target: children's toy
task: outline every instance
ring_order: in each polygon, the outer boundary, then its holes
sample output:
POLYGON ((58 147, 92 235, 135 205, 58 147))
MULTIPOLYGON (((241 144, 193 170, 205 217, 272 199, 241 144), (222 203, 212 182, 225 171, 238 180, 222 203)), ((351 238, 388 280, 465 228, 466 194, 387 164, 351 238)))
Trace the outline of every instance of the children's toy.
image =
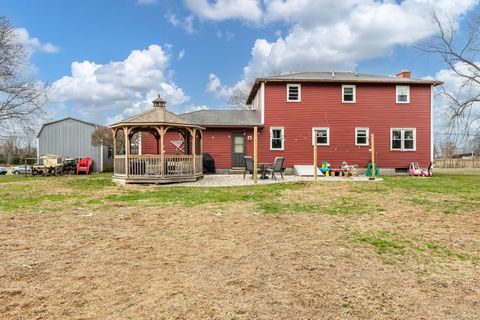
MULTIPOLYGON (((372 176, 372 165, 371 161, 370 161, 367 167, 366 172, 366 176, 372 176)), ((374 171, 376 177, 377 176, 379 175, 379 169, 376 164, 374 167, 374 171)))
POLYGON ((330 174, 330 164, 327 162, 322 162, 322 166, 321 166, 320 170, 324 175, 325 176, 329 176, 330 174))
POLYGON ((345 161, 343 161, 342 164, 342 175, 345 176, 355 176, 357 175, 356 170, 358 168, 358 164, 350 165, 345 161))
POLYGON ((420 169, 418 163, 419 162, 411 162, 409 166, 409 170, 408 172, 410 176, 432 176, 432 170, 434 162, 430 162, 428 169, 424 170, 420 169))

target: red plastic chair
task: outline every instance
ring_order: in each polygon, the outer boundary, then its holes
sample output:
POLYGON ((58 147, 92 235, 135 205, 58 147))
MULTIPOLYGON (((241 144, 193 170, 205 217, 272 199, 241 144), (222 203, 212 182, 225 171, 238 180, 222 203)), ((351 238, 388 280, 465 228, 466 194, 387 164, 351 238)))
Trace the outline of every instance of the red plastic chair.
POLYGON ((88 157, 80 160, 77 164, 76 174, 78 175, 80 172, 84 172, 85 174, 89 174, 92 166, 93 160, 93 159, 88 157))

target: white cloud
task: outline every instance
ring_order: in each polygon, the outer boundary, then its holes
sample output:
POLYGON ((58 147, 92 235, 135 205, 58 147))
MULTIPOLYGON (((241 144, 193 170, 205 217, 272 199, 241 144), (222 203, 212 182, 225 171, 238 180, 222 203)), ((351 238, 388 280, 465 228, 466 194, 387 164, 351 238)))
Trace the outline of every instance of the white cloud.
POLYGON ((233 39, 234 35, 233 33, 227 30, 223 31, 221 30, 217 30, 216 35, 220 40, 224 40, 224 41, 228 42, 233 39))
POLYGON ((186 53, 185 49, 181 49, 178 54, 177 58, 178 60, 182 60, 184 57, 186 53))
POLYGON ((36 52, 34 51, 39 51, 47 53, 55 53, 59 52, 59 48, 51 43, 49 42, 43 43, 37 38, 30 36, 28 32, 25 28, 16 28, 15 31, 19 40, 27 49, 31 53, 36 52))
POLYGON ((191 34, 195 32, 194 25, 193 27, 194 21, 194 16, 190 15, 184 18, 178 17, 177 15, 173 14, 168 14, 165 16, 171 25, 184 29, 187 33, 191 34))
POLYGON ((239 19, 258 23, 261 21, 262 15, 261 0, 216 0, 212 1, 204 0, 186 0, 186 6, 195 14, 202 19, 218 21, 228 19, 239 19))
POLYGON ((112 61, 106 64, 99 64, 89 61, 73 62, 71 66, 71 74, 56 81, 51 85, 52 102, 70 105, 78 113, 93 120, 96 117, 107 117, 111 121, 130 116, 148 109, 151 105, 151 101, 159 94, 168 101, 168 105, 175 107, 185 103, 189 98, 182 89, 177 86, 172 79, 173 72, 170 68, 171 55, 167 50, 157 45, 150 45, 146 50, 134 50, 124 61, 112 61))
POLYGON ((206 92, 212 93, 215 97, 220 98, 227 98, 232 95, 233 89, 233 88, 226 86, 222 85, 220 78, 214 74, 209 74, 209 82, 207 83, 206 92))
MULTIPOLYGON (((251 82, 257 76, 306 71, 352 70, 361 61, 385 56, 391 54, 396 46, 409 46, 432 35, 436 30, 431 16, 434 10, 443 19, 447 14, 456 22, 477 4, 478 0, 451 1, 447 0, 408 0, 400 2, 389 0, 382 1, 372 0, 294 0, 246 1, 240 6, 237 1, 187 1, 187 7, 195 14, 204 19, 213 20, 241 19, 245 21, 266 25, 276 23, 284 24, 289 30, 283 35, 276 32, 276 40, 257 39, 253 45, 250 59, 244 68, 241 81, 251 82), (249 9, 242 7, 248 5, 249 9)), ((227 91, 228 87, 222 86, 223 92, 227 91)))
POLYGON ((205 105, 192 105, 188 107, 187 108, 186 112, 191 112, 203 110, 209 110, 209 107, 205 105))

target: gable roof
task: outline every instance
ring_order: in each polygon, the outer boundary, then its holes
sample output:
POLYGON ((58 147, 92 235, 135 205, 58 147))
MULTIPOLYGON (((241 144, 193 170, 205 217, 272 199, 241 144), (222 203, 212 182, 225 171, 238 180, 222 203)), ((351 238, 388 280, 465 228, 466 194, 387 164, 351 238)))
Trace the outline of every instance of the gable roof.
POLYGON ((37 139, 39 137, 42 131, 45 126, 60 122, 67 121, 65 120, 70 120, 83 123, 89 125, 96 127, 104 127, 104 126, 91 122, 90 122, 72 117, 68 117, 64 118, 47 122, 44 123, 40 129, 37 135, 37 139))
POLYGON ((182 117, 203 127, 247 127, 262 126, 260 121, 255 110, 201 110, 182 114, 182 117))
POLYGON ((405 84, 438 85, 442 84, 443 82, 435 80, 421 79, 415 79, 391 76, 365 74, 350 72, 303 72, 301 73, 294 73, 290 74, 267 77, 256 78, 248 97, 246 103, 251 104, 262 82, 264 83, 271 82, 297 82, 302 83, 306 82, 317 83, 366 83, 389 84, 405 84))

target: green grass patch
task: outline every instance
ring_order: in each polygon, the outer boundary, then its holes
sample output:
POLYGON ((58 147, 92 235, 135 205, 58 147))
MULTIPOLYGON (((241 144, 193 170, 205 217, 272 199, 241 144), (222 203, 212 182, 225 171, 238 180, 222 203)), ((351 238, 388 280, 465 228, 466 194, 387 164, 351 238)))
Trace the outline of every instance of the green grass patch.
POLYGON ((288 190, 304 188, 305 183, 291 183, 289 184, 276 184, 257 186, 227 187, 205 188, 177 187, 158 187, 153 190, 143 191, 136 190, 121 194, 111 195, 107 197, 107 201, 118 202, 124 202, 132 204, 154 205, 160 203, 172 203, 179 202, 183 203, 187 206, 193 206, 208 203, 220 203, 240 201, 253 202, 263 201, 267 199, 273 199, 280 196, 282 191, 288 189, 288 190))
POLYGON ((56 203, 63 202, 68 199, 78 198, 80 196, 73 194, 53 194, 47 195, 43 194, 36 194, 30 195, 26 194, 24 195, 8 194, 4 194, 0 199, 0 208, 5 211, 13 210, 18 209, 24 209, 30 207, 38 206, 42 204, 46 204, 49 202, 54 202, 56 203))
POLYGON ((102 173, 102 174, 83 176, 71 176, 63 177, 62 183, 67 186, 72 187, 79 190, 96 190, 101 189, 107 187, 116 186, 112 181, 112 173, 102 173))
POLYGON ((480 257, 475 256, 460 252, 454 250, 438 243, 423 241, 419 239, 407 239, 395 233, 389 231, 381 230, 364 233, 355 233, 351 236, 353 241, 359 243, 367 244, 374 248, 377 254, 379 254, 385 262, 391 264, 404 263, 408 260, 416 261, 420 264, 425 264, 431 262, 436 259, 439 260, 449 260, 470 261, 475 262, 480 261, 480 257))
POLYGON ((352 197, 341 197, 330 201, 332 202, 319 204, 313 203, 291 203, 269 202, 259 204, 259 208, 266 214, 295 214, 300 213, 315 214, 338 215, 345 215, 366 214, 382 212, 385 210, 378 205, 369 203, 363 199, 352 197))
POLYGON ((453 175, 437 174, 431 177, 412 177, 408 176, 384 177, 384 183, 386 186, 410 190, 418 192, 453 194, 475 194, 480 196, 480 175, 453 175))

